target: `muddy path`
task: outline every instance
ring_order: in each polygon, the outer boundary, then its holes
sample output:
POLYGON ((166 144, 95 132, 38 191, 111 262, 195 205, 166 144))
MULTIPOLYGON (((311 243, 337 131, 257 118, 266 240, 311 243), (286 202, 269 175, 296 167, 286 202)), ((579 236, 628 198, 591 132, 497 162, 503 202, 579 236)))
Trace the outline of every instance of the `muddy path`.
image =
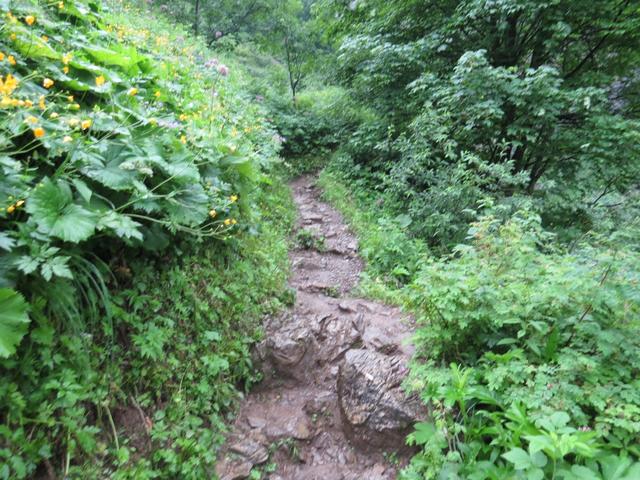
POLYGON ((424 417, 424 412, 417 399, 407 397, 400 387, 412 349, 408 341, 411 331, 410 320, 403 318, 399 310, 379 303, 352 297, 350 293, 357 283, 364 264, 357 254, 357 240, 347 227, 339 213, 321 199, 321 192, 314 184, 315 176, 307 175, 292 181, 291 186, 298 212, 296 244, 290 253, 292 272, 289 284, 296 292, 295 306, 278 317, 267 319, 265 327, 265 340, 257 346, 255 356, 266 377, 244 400, 216 470, 222 480, 246 479, 253 468, 263 470, 263 477, 272 480, 395 480, 399 467, 411 456, 404 446, 404 439, 414 421, 424 417))

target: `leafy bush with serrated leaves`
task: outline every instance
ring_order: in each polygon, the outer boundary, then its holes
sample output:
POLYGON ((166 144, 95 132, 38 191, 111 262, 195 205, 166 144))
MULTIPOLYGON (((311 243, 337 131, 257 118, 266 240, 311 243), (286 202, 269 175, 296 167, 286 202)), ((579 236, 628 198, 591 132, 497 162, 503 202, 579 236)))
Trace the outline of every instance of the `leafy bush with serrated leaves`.
POLYGON ((238 387, 256 380, 248 349, 259 335, 258 319, 279 307, 287 261, 285 236, 292 208, 282 187, 267 174, 279 148, 261 106, 250 96, 240 67, 221 59, 181 27, 121 2, 0 0, 0 225, 0 479, 46 476, 72 478, 203 478, 212 476, 218 447, 223 440, 224 416, 240 397, 238 387))
POLYGON ((0 74, 2 78, 0 132, 0 184, 3 258, 0 264, 0 279, 3 287, 23 290, 35 283, 73 281, 84 252, 98 252, 106 260, 119 248, 162 249, 175 234, 222 238, 245 227, 251 219, 250 191, 279 146, 272 140, 273 132, 263 123, 261 106, 243 99, 236 76, 207 50, 175 29, 162 32, 115 23, 110 7, 100 8, 97 2, 72 1, 47 3, 28 1, 3 2, 0 7, 5 20, 0 28, 0 74))
POLYGON ((423 447, 404 478, 437 478, 436 473, 447 478, 557 478, 632 479, 640 473, 637 436, 640 431, 640 400, 638 379, 640 360, 640 302, 637 252, 583 245, 570 252, 553 245, 552 236, 541 228, 540 217, 524 210, 505 221, 489 215, 474 223, 469 231, 469 243, 457 247, 449 258, 431 261, 420 270, 409 288, 407 305, 417 314, 420 327, 415 338, 419 353, 409 383, 433 407, 434 423, 421 425, 409 440, 423 447), (427 476, 426 459, 431 459, 431 473, 427 476), (612 467, 618 476, 607 476, 612 467))

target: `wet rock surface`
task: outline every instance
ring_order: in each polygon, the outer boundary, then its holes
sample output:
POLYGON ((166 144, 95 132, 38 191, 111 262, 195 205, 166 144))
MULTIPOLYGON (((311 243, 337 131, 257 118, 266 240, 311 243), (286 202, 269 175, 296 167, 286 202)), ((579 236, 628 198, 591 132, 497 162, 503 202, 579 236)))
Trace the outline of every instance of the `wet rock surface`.
POLYGON ((425 411, 418 400, 406 396, 401 387, 413 349, 409 342, 412 330, 411 320, 403 316, 399 310, 376 302, 351 297, 350 293, 357 284, 363 265, 357 254, 357 240, 349 231, 339 213, 322 201, 313 176, 302 176, 290 184, 299 210, 297 229, 308 229, 324 241, 321 250, 294 248, 290 254, 292 269, 290 284, 296 291, 296 302, 290 310, 265 322, 265 339, 255 348, 254 357, 263 370, 265 379, 244 400, 224 449, 220 454, 216 473, 223 480, 247 479, 252 469, 268 464, 276 464, 275 472, 263 473, 263 478, 274 480, 390 480, 396 478, 398 466, 407 461, 411 453, 401 449, 406 435, 414 422, 424 417, 425 411), (398 452, 397 461, 391 465, 384 453, 398 452))

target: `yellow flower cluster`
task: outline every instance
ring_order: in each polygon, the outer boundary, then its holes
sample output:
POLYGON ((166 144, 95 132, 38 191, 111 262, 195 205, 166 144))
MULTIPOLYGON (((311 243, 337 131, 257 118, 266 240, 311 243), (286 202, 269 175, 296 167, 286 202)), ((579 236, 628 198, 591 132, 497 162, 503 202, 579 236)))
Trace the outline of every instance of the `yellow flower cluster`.
POLYGON ((4 61, 6 57, 7 62, 12 66, 15 66, 17 62, 14 56, 13 55, 9 55, 7 56, 2 52, 0 52, 0 62, 4 61))
POLYGON ((2 76, 0 76, 0 93, 4 96, 10 96, 17 87, 19 82, 14 76, 8 73, 6 77, 3 81, 2 76))
POLYGON ((25 202, 24 200, 18 200, 18 201, 6 208, 7 213, 11 214, 12 213, 17 209, 23 206, 25 202))

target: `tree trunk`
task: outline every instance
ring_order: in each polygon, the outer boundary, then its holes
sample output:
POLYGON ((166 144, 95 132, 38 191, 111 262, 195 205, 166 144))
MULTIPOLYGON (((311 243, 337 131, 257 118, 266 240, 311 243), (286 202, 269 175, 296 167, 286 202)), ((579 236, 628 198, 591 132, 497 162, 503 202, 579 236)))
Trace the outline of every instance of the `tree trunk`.
POLYGON ((194 26, 194 30, 195 36, 198 36, 199 30, 199 18, 200 4, 200 0, 195 0, 195 11, 194 26))

